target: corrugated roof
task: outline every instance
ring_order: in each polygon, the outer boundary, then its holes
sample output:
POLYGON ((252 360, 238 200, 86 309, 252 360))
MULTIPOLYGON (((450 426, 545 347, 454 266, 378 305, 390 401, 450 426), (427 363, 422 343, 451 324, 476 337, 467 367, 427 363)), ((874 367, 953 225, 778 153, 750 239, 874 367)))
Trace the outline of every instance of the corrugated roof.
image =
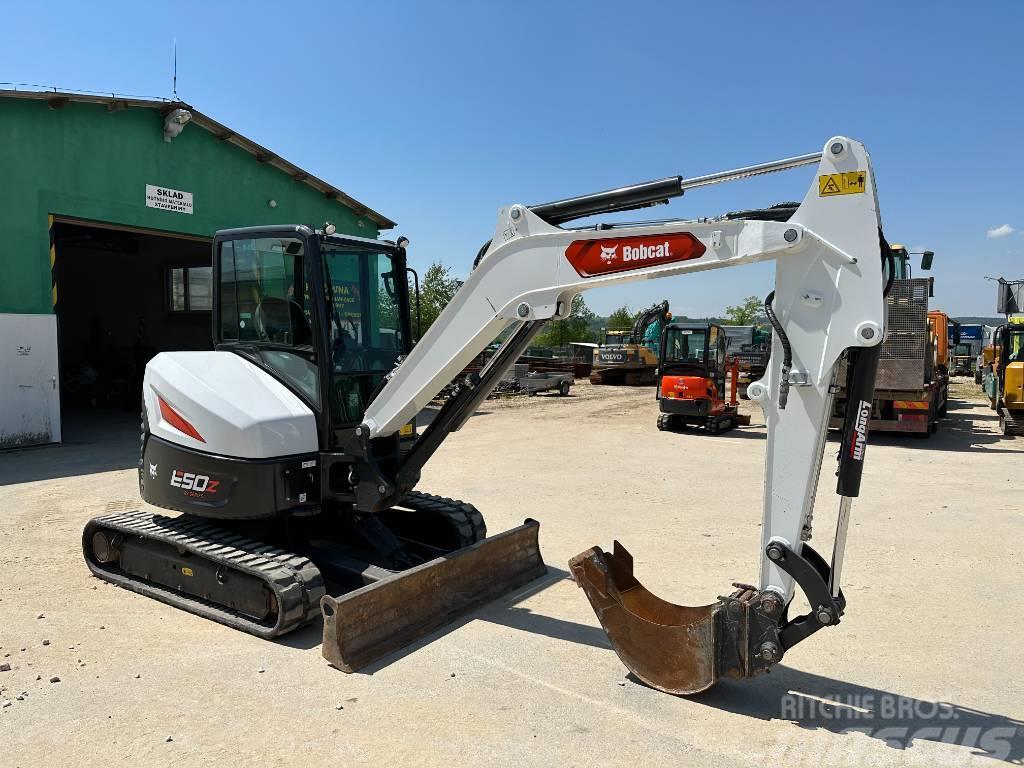
POLYGON ((396 226, 395 222, 369 208, 332 185, 287 161, 268 149, 237 133, 183 101, 87 92, 48 90, 24 90, 0 88, 0 97, 45 100, 53 108, 59 108, 72 101, 106 105, 108 111, 117 111, 130 107, 139 107, 157 109, 163 114, 178 108, 188 109, 192 116, 191 122, 205 129, 221 140, 231 143, 249 153, 259 162, 271 165, 292 177, 295 181, 303 183, 315 189, 329 199, 335 199, 358 215, 370 219, 381 229, 389 229, 396 226))

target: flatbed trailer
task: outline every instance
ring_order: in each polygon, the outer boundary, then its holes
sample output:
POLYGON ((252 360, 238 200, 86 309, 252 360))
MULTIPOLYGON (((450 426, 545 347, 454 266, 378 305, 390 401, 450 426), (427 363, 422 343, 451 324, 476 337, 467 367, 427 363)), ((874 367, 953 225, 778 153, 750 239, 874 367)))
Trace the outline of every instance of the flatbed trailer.
MULTIPOLYGON (((931 293, 931 280, 922 278, 898 278, 893 281, 890 293, 886 298, 887 332, 881 350, 868 429, 880 432, 909 433, 927 437, 937 431, 939 419, 946 415, 949 386, 946 316, 936 311, 929 313, 928 300, 931 293)), ((834 400, 830 428, 841 429, 846 411, 846 364, 840 366, 837 381, 839 388, 834 400)))
POLYGON ((536 372, 532 371, 517 380, 519 385, 528 395, 533 396, 540 392, 552 390, 557 390, 559 395, 567 396, 574 381, 574 374, 561 372, 536 372))

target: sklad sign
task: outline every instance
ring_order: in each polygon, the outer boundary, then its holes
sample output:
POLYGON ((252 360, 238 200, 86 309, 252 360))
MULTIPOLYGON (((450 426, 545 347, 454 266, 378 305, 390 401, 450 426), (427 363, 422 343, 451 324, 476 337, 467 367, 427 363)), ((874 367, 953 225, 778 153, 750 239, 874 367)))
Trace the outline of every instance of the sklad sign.
POLYGON ((145 201, 147 207, 189 214, 193 214, 193 197, 192 193, 147 184, 145 201))

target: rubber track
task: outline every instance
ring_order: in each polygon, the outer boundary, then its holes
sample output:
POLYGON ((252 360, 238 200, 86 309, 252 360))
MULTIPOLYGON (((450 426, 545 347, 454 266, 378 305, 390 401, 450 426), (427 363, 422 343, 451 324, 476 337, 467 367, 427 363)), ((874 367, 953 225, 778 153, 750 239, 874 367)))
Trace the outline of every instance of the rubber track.
POLYGON ((467 546, 485 538, 487 529, 483 516, 474 505, 458 500, 418 491, 410 491, 398 505, 417 511, 433 512, 443 516, 457 529, 467 546))
POLYGON ((93 518, 83 531, 83 548, 87 564, 94 575, 106 581, 222 624, 268 639, 289 632, 320 616, 320 599, 325 593, 324 581, 318 569, 306 558, 215 527, 202 520, 184 517, 173 518, 140 511, 131 511, 93 518), (98 528, 120 532, 124 535, 160 541, 192 553, 197 557, 261 579, 276 597, 278 608, 276 616, 261 622, 220 604, 139 579, 120 570, 117 566, 94 562, 90 540, 98 528))
POLYGON ((1000 415, 1005 427, 1004 435, 1009 436, 1017 436, 1024 435, 1024 418, 1017 416, 1017 413, 1010 411, 1005 408, 1001 408, 1000 415))

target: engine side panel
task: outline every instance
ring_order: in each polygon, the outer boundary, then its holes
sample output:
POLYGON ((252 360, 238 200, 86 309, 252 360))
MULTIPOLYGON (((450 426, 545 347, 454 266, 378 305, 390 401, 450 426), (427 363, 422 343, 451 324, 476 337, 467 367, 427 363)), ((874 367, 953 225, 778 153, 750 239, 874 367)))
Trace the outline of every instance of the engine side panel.
POLYGON ((191 450, 151 435, 145 441, 139 476, 141 496, 147 503, 205 518, 246 520, 271 518, 283 513, 319 506, 320 498, 319 458, 317 453, 274 459, 241 459, 218 456, 191 450))
POLYGON ((226 457, 252 459, 276 458, 317 452, 319 447, 315 414, 303 401, 273 376, 240 356, 226 351, 160 353, 146 367, 143 395, 150 433, 166 441, 194 450, 226 457), (186 426, 191 426, 198 438, 189 433, 186 426))

